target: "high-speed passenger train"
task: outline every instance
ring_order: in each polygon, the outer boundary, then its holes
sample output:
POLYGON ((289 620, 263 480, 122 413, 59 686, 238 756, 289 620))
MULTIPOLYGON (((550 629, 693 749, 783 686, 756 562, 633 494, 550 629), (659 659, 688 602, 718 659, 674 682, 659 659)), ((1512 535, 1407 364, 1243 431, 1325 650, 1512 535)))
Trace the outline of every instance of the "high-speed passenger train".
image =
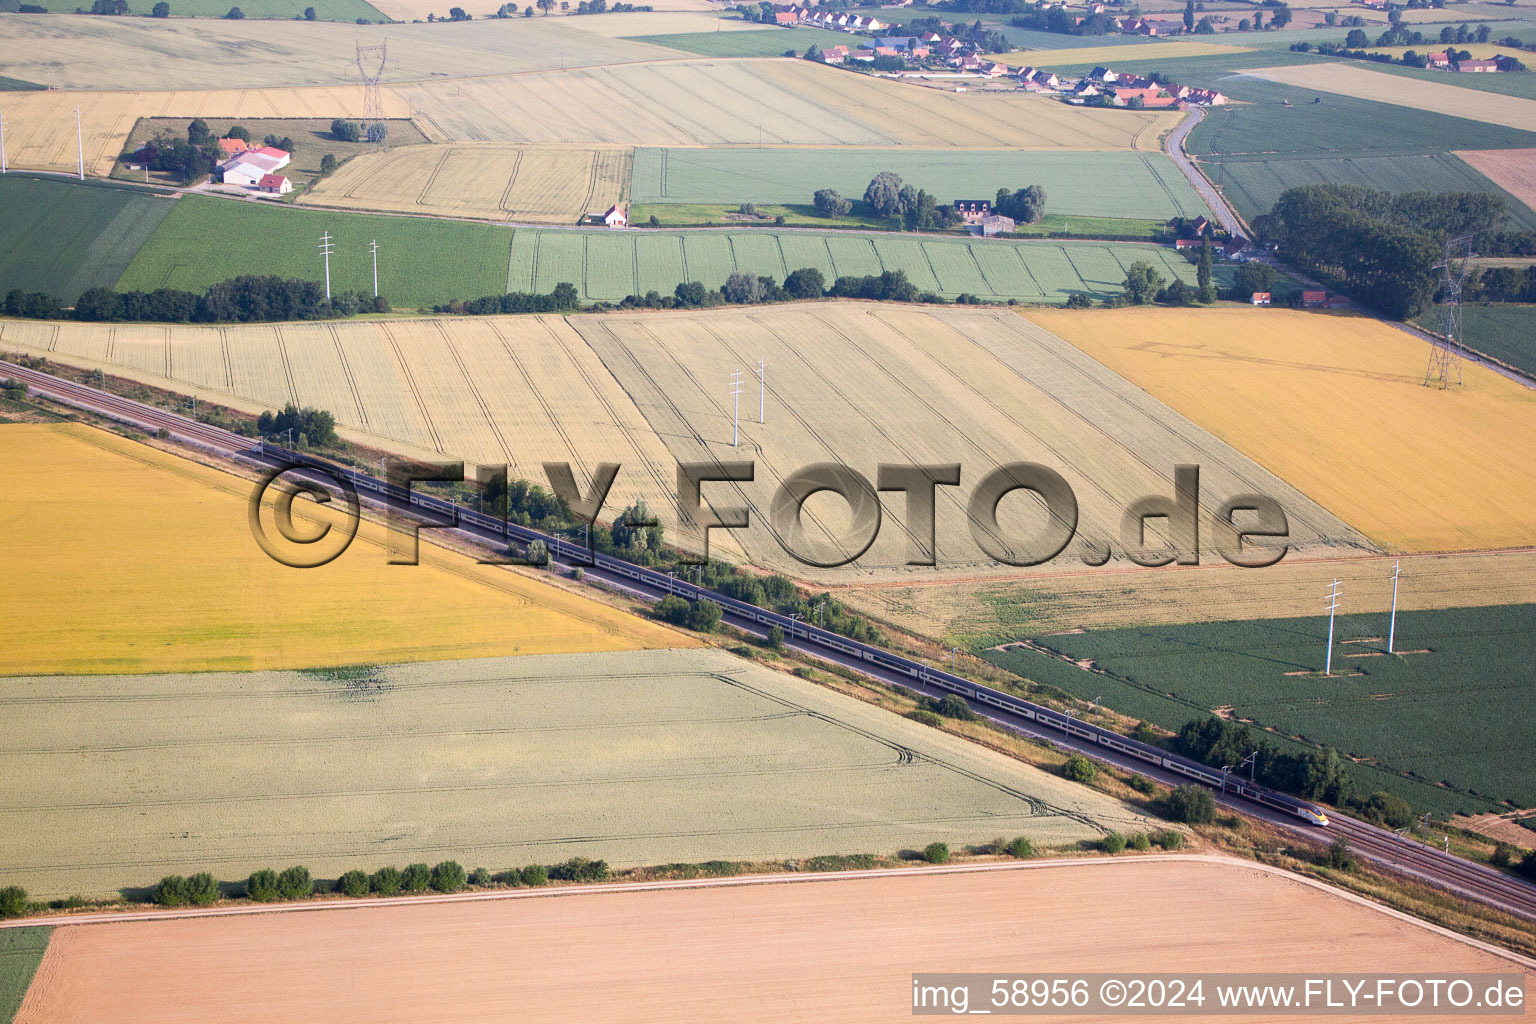
POLYGON ((922 683, 948 690, 974 701, 1017 715, 1066 735, 1076 737, 1321 827, 1330 823, 1323 809, 1203 764, 966 679, 745 602, 560 538, 477 512, 434 497, 412 492, 298 452, 266 444, 261 450, 267 456, 310 466, 337 480, 346 479, 359 489, 388 495, 396 501, 447 515, 456 515, 461 522, 526 543, 535 540, 544 542, 554 558, 572 564, 589 565, 691 600, 707 598, 720 605, 724 613, 765 626, 778 625, 787 635, 852 657, 922 683))

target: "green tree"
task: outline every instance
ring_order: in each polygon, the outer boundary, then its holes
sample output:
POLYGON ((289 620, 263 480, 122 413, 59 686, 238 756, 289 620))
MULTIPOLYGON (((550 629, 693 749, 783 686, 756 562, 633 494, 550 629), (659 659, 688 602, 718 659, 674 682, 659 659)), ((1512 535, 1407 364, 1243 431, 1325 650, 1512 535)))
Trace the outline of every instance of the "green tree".
POLYGON ((1092 298, 1088 293, 1082 292, 1074 292, 1069 295, 1065 304, 1066 308, 1073 309, 1082 309, 1091 308, 1093 304, 1092 298))
POLYGON ((946 863, 950 860, 951 854, 949 846, 945 843, 936 841, 927 845, 922 852, 923 861, 933 864, 941 864, 946 863))
POLYGON ((317 13, 315 7, 306 7, 303 13, 304 19, 308 21, 313 21, 317 20, 317 13))
POLYGON ((336 884, 336 891, 350 897, 360 897, 368 894, 370 890, 370 880, 368 874, 360 869, 353 869, 343 874, 336 884))
POLYGON ((457 861, 445 861, 436 865, 432 870, 431 887, 436 890, 443 893, 454 893, 463 889, 467 881, 467 872, 457 861))
POLYGON ((1370 43, 1366 33, 1360 28, 1350 30, 1346 37, 1345 45, 1352 49, 1358 49, 1367 47, 1370 43))
POLYGON ((1183 14, 1183 21, 1186 31, 1192 31, 1195 25, 1195 11, 1194 0, 1186 0, 1186 3, 1183 14))
POLYGON ((1162 275, 1158 273, 1151 263, 1144 261, 1134 261, 1128 269, 1126 279, 1123 286, 1124 295, 1127 302, 1134 305, 1145 305, 1154 302, 1164 283, 1162 275))
POLYGON ((1171 820, 1190 823, 1210 823, 1215 817, 1215 803, 1211 792, 1204 787, 1194 784, 1183 784, 1172 790, 1165 801, 1168 816, 1171 820))
POLYGON ((332 174, 335 170, 338 164, 337 157, 333 154, 328 153, 322 156, 319 170, 322 177, 332 174))
POLYGON ((674 294, 678 305, 686 307, 702 306, 706 301, 708 296, 708 290, 702 282, 695 281, 679 283, 676 287, 674 294))
POLYGON ((164 0, 159 0, 152 8, 151 15, 156 18, 168 18, 170 14, 170 5, 164 0))
POLYGON ((1184 841, 1184 837, 1181 833, 1171 830, 1166 830, 1158 833, 1155 837, 1156 844, 1166 850, 1176 850, 1182 848, 1184 841))
POLYGON ((1350 870, 1355 866, 1356 857, 1346 838, 1340 836, 1334 841, 1325 855, 1324 863, 1329 867, 1340 870, 1350 870))
POLYGON ((198 872, 187 878, 186 883, 186 890, 189 901, 193 904, 199 906, 208 906, 218 901, 222 894, 217 880, 208 872, 198 872))
POLYGON ((1216 34, 1216 29, 1215 24, 1210 16, 1205 16, 1200 19, 1194 30, 1195 34, 1206 35, 1216 34))
POLYGON ((7 886, 0 889, 0 918, 22 917, 28 912, 29 904, 28 895, 25 889, 18 886, 7 886))
POLYGON ((937 701, 934 710, 942 716, 959 720, 972 720, 977 717, 970 705, 964 698, 956 694, 948 694, 937 701))
POLYGON ((189 896, 187 879, 179 875, 169 875, 163 877, 154 887, 151 894, 151 900, 158 905, 166 907, 178 907, 186 905, 189 901, 189 896))
POLYGON ((1150 847, 1151 843, 1149 836, 1145 833, 1136 833, 1130 839, 1129 844, 1132 849, 1141 852, 1147 851, 1150 847))
POLYGON ((1116 855, 1125 850, 1127 843, 1125 836, 1116 832, 1111 832, 1102 839, 1100 844, 1103 851, 1111 855, 1116 855))
POLYGON ((1248 299, 1254 292, 1268 292, 1272 290, 1276 276, 1274 268, 1267 264, 1251 260, 1240 264, 1234 275, 1233 297, 1242 300, 1248 299))
POLYGON ((1025 859, 1034 856, 1035 851, 1030 840, 1024 837, 1017 837, 1006 845, 1005 852, 1010 856, 1020 859, 1025 859))
POLYGON ((1072 781, 1085 784, 1090 782, 1096 777, 1097 768, 1091 760, 1080 754, 1071 754, 1062 767, 1063 776, 1072 781))
POLYGON ((752 304, 760 302, 766 297, 767 291, 761 279, 758 275, 736 270, 729 275, 721 288, 721 293, 727 301, 739 304, 752 304))
POLYGON ((1020 223, 1037 223, 1045 216, 1046 192, 1041 185, 1031 185, 1016 192, 1005 188, 998 189, 992 208, 994 213, 1009 217, 1020 223))
POLYGON ((426 863, 413 863, 406 867, 401 876, 401 882, 403 890, 409 892, 423 892, 429 887, 431 880, 431 869, 426 863))
POLYGON ((352 143, 360 142, 363 136, 361 127, 357 122, 341 118, 335 118, 331 124, 331 133, 333 137, 341 141, 352 143))
POLYGON ((846 199, 836 189, 818 189, 813 195, 813 204, 818 213, 822 216, 832 218, 846 216, 851 210, 853 205, 851 200, 846 199))
POLYGON ((820 270, 813 267, 795 269, 786 278, 783 285, 784 291, 794 298, 801 299, 820 298, 826 291, 825 280, 820 270))
POLYGON ((279 894, 283 899, 294 900, 306 898, 312 895, 314 890, 313 880, 308 869, 300 864, 284 869, 277 877, 277 886, 279 894))
POLYGON ((770 626, 765 639, 766 645, 773 650, 778 650, 782 649, 784 645, 785 635, 782 627, 775 624, 770 626))
POLYGON ((1197 277, 1200 302, 1209 304, 1217 299, 1217 292, 1213 278, 1212 256, 1209 236, 1203 240, 1197 271, 1197 277))
POLYGON ((248 146, 251 142, 251 135, 249 130, 239 125, 235 125, 226 133, 225 138, 236 139, 245 142, 248 146))
POLYGON ((194 146, 202 146, 216 141, 211 134, 206 121, 201 118, 196 118, 189 124, 187 132, 189 143, 194 146))
POLYGON ((375 871, 371 879, 372 890, 384 896, 392 896, 398 894, 402 888, 402 873, 395 867, 384 867, 375 871))
POLYGON ((223 17, 227 20, 241 20, 245 18, 243 11, 237 6, 231 8, 228 13, 223 17))
POLYGON ((523 868, 520 874, 520 881, 523 886, 536 887, 545 885, 548 880, 548 872, 546 866, 535 864, 523 868))
POLYGON ((692 603, 688 613, 687 624, 689 628, 699 632, 712 632, 720 621, 722 614, 721 605, 705 597, 692 603))
POLYGON ((478 867, 469 873, 469 883, 477 887, 489 887, 493 882, 493 878, 491 872, 487 869, 483 867, 478 867))
POLYGON ((246 895, 252 900, 258 902, 273 902, 279 898, 278 877, 272 869, 260 869, 251 874, 246 883, 246 895))
POLYGON ((867 187, 863 197, 864 201, 877 216, 887 218, 899 217, 904 211, 903 185, 901 177, 894 172, 882 171, 873 178, 867 187))

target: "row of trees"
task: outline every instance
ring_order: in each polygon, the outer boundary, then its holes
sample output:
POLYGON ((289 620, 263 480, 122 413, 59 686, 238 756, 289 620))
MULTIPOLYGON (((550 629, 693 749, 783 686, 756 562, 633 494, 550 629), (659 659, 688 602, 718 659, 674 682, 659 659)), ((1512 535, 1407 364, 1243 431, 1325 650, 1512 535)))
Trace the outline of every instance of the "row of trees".
POLYGON ((337 118, 332 121, 330 128, 332 136, 342 142, 354 143, 365 142, 372 144, 383 144, 387 138, 387 124, 382 121, 371 121, 364 123, 347 119, 337 118))
MULTIPOLYGON (((877 174, 869 183, 862 198, 867 209, 877 217, 900 220, 906 230, 932 230, 952 227, 963 219, 951 205, 940 206, 931 194, 905 183, 896 172, 884 171, 877 174)), ((1022 223, 1036 223, 1045 215, 1046 193, 1041 185, 1031 185, 1017 191, 1000 187, 992 205, 992 211, 1022 223)), ((828 188, 815 191, 812 204, 820 215, 830 218, 844 217, 853 210, 854 203, 835 190, 828 188)))
POLYGON ((6 315, 50 319, 66 318, 94 322, 237 323, 327 319, 390 311, 387 300, 362 293, 336 293, 328 300, 321 285, 315 282, 269 275, 238 277, 214 284, 203 294, 173 289, 119 292, 103 287, 90 288, 80 296, 72 310, 65 311, 54 298, 11 291, 5 301, 6 315))
POLYGON ((1435 295, 1434 266, 1440 258, 1442 239, 1492 226, 1503 212, 1500 198, 1481 193, 1389 193, 1345 185, 1312 185, 1285 190, 1270 212, 1254 219, 1255 232, 1262 241, 1277 248, 1287 260, 1393 319, 1407 320, 1422 311, 1435 295))
POLYGON ((1174 739, 1173 746, 1177 752, 1211 766, 1236 765, 1256 751, 1255 779, 1270 788, 1305 798, 1343 805, 1353 796, 1355 784, 1343 758, 1332 748, 1302 753, 1282 752, 1249 725, 1214 717, 1187 722, 1174 739))
POLYGON ((458 315, 477 315, 566 312, 580 308, 580 296, 574 285, 569 282, 560 282, 548 293, 532 293, 512 292, 466 300, 456 300, 432 307, 434 312, 458 315))
POLYGON ((256 427, 260 435, 266 437, 289 432, 300 441, 300 447, 319 446, 328 446, 336 443, 338 439, 335 429, 335 419, 332 413, 318 409, 297 407, 289 402, 281 412, 266 411, 259 415, 256 427))

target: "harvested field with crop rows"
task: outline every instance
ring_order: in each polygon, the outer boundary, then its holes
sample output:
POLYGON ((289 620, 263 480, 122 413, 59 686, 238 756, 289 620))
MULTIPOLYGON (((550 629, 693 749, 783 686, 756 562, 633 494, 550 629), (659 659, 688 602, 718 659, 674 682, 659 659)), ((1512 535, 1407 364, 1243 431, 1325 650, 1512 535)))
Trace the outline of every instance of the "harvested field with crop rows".
POLYGON ((623 148, 528 147, 494 144, 409 147, 360 156, 343 165, 334 175, 323 179, 302 197, 303 204, 443 216, 571 224, 581 220, 589 213, 601 213, 622 198, 629 175, 630 150, 623 148))
POLYGON ((1464 365, 1465 386, 1449 391, 1424 387, 1429 345, 1384 323, 1362 317, 1270 309, 1128 310, 1031 312, 1030 320, 1054 331, 1169 406, 1213 432, 1377 542, 1404 551, 1434 551, 1531 546, 1536 536, 1529 509, 1536 506, 1536 392, 1477 364, 1464 365))
MULTIPOLYGON (((1256 491, 1276 496, 1290 516, 1293 543, 1315 553, 1365 550, 1365 539, 1298 492, 1062 341, 1009 312, 830 303, 710 312, 463 319, 217 328, 3 324, 0 344, 90 366, 108 364, 131 377, 259 410, 290 401, 332 410, 343 427, 383 446, 513 467, 512 474, 542 481, 542 460, 571 461, 582 482, 597 462, 619 462, 625 467, 609 500, 609 515, 641 495, 672 530, 677 521, 675 462, 755 457, 758 481, 739 489, 720 484, 709 500, 752 507, 753 529, 718 533, 713 542, 727 552, 744 543, 752 560, 800 575, 811 571, 785 554, 766 523, 768 500, 781 478, 811 463, 840 460, 872 478, 878 462, 962 462, 964 487, 939 489, 938 558, 946 572, 989 575, 1005 570, 984 555, 970 536, 964 496, 983 475, 1002 463, 1031 459, 1052 465, 1071 481, 1082 509, 1081 533, 1091 541, 1117 538, 1122 507, 1143 494, 1171 493, 1173 465, 1190 461, 1202 465, 1202 499, 1211 509, 1232 494, 1256 491), (756 424, 755 394, 742 401, 742 447, 734 448, 725 385, 731 370, 753 367, 767 361, 765 424, 756 424), (151 339, 142 347, 123 342, 124 333, 151 339)), ((849 582, 931 575, 909 567, 904 505, 893 499, 877 544, 851 568, 818 573, 817 577, 849 582)), ((1001 521, 1013 537, 1035 535, 1034 506, 1004 502, 1001 521)), ((813 498, 806 508, 839 533, 841 503, 813 498)), ((1077 565, 1076 545, 1050 565, 1077 565)))
POLYGON ((480 660, 304 672, 0 680, 8 786, 1 805, 11 826, 0 837, 6 879, 42 896, 99 894, 201 869, 234 880, 268 864, 304 863, 317 877, 334 878, 351 868, 450 859, 499 869, 587 855, 620 866, 719 859, 762 860, 986 842, 1001 834, 1063 845, 1148 825, 1139 812, 1104 795, 951 735, 800 679, 713 650, 669 651, 480 660))
POLYGON ((783 59, 724 59, 720 60, 676 60, 517 75, 399 85, 388 89, 417 112, 429 136, 449 141, 551 142, 665 146, 740 144, 786 144, 1156 151, 1160 133, 1175 126, 1180 115, 1164 112, 1074 108, 1043 97, 1018 94, 957 94, 855 74, 807 61, 783 59))
POLYGON ((1536 149, 1464 151, 1455 154, 1532 209, 1536 209, 1536 149))
MULTIPOLYGON (((0 621, 0 675, 235 670, 343 665, 371 662, 675 646, 692 642, 686 636, 511 572, 423 543, 418 566, 392 566, 383 526, 365 522, 349 550, 327 566, 304 570, 289 568, 263 554, 247 521, 253 483, 85 426, 0 425, 0 519, 43 555, 16 563, 10 570, 14 591, 25 596, 0 621)), ((304 499, 293 506, 301 530, 339 521, 341 517, 304 499)), ((141 329, 122 354, 130 360, 164 342, 141 329)), ((0 693, 20 699, 30 686, 0 681, 0 693)), ((21 850, 0 853, 0 865, 22 863, 21 850)), ((12 836, 30 842, 31 829, 7 829, 12 836)), ((267 511, 267 535, 276 536, 267 511)))
POLYGON ((60 927, 18 1024, 163 1024, 169 1005, 206 1024, 258 1020, 328 1021, 338 1024, 490 1024, 504 1020, 508 1005, 528 1024, 599 1020, 627 1024, 656 1021, 656 992, 666 991, 668 1019, 786 1023, 808 1019, 847 1021, 906 1021, 912 1017, 906 987, 914 962, 959 972, 1005 956, 1065 972, 1092 972, 1118 962, 1161 973, 1294 971, 1298 964, 1326 963, 1328 971, 1444 976, 1465 972, 1516 973, 1524 964, 1334 889, 1238 859, 1126 857, 974 873, 930 874, 626 894, 570 893, 561 897, 85 926, 60 927), (606 979, 594 986, 587 965, 606 979))

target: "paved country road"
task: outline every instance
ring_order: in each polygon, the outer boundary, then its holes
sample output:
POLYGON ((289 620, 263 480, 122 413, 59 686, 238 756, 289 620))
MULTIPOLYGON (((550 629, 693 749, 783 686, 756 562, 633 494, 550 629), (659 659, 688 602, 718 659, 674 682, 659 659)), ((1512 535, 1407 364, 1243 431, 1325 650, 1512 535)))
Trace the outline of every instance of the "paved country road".
POLYGON ((1189 133, 1204 119, 1205 111, 1201 106, 1191 106, 1187 117, 1168 135, 1165 144, 1166 152, 1183 173, 1216 216, 1218 223, 1232 236, 1249 236, 1248 231, 1239 217, 1218 191, 1199 170, 1185 152, 1184 145, 1189 133))

